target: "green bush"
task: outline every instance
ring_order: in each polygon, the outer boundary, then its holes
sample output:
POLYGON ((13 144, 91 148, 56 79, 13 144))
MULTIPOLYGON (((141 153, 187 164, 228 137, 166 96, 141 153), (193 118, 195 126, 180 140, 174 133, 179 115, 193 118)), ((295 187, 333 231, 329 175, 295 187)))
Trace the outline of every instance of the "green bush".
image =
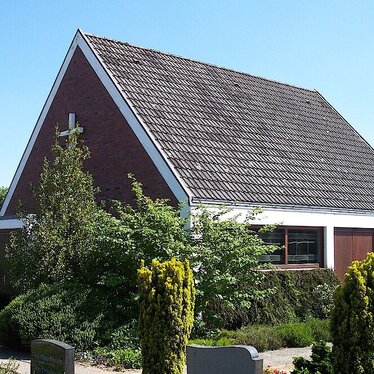
POLYGON ((108 364, 112 366, 128 369, 141 369, 141 361, 142 355, 140 349, 128 348, 115 349, 103 348, 99 348, 94 351, 95 362, 101 364, 108 364))
POLYGON ((234 345, 250 345, 255 347, 259 351, 275 350, 284 347, 284 342, 280 334, 279 335, 274 326, 266 325, 250 325, 235 331, 223 331, 217 335, 217 339, 229 338, 234 345))
MULTIPOLYGON (((259 271, 259 256, 274 251, 276 247, 265 244, 258 233, 249 229, 254 219, 260 212, 256 210, 247 215, 244 222, 238 222, 238 217, 228 214, 230 210, 225 207, 218 208, 213 211, 203 206, 194 211, 191 218, 192 224, 189 235, 190 243, 190 258, 193 269, 197 287, 196 304, 196 311, 197 319, 201 319, 199 327, 206 327, 206 329, 227 328, 235 328, 248 322, 248 312, 252 303, 262 299, 268 291, 268 287, 263 281, 262 288, 258 287, 265 275, 259 271)), ((265 226, 259 232, 270 231, 272 227, 265 226)))
POLYGON ((281 336, 285 346, 290 347, 303 347, 308 346, 312 344, 314 340, 313 331, 311 327, 308 323, 294 322, 296 323, 288 323, 277 326, 276 330, 280 337, 281 336))
POLYGON ((109 344, 105 347, 100 347, 91 352, 86 355, 81 355, 83 359, 89 358, 97 364, 101 364, 115 366, 121 368, 136 369, 141 368, 141 354, 139 338, 138 324, 135 320, 120 327, 112 332, 109 338, 109 344))
POLYGON ((369 253, 367 258, 360 262, 356 261, 352 263, 347 272, 344 279, 344 283, 337 289, 335 296, 335 304, 332 312, 331 321, 331 330, 333 341, 333 349, 334 369, 336 373, 346 374, 374 373, 374 253, 369 253))
POLYGON ((276 325, 249 325, 234 331, 223 330, 206 339, 199 339, 191 340, 189 344, 208 345, 212 346, 225 345, 252 345, 259 351, 275 350, 287 347, 302 347, 310 345, 316 341, 323 340, 327 341, 331 340, 329 333, 329 320, 322 320, 311 318, 304 322, 289 323, 276 325))
POLYGON ((140 318, 139 322, 142 353, 142 365, 144 374, 183 374, 184 368, 187 342, 192 328, 194 307, 195 293, 192 274, 188 260, 183 263, 174 259, 161 263, 156 260, 152 261, 151 271, 143 266, 138 270, 140 301, 140 318))
POLYGON ((51 149, 53 160, 45 158, 38 186, 33 187, 35 206, 31 212, 24 208, 19 211, 18 218, 22 219, 23 227, 19 230, 12 231, 6 251, 6 258, 12 284, 19 292, 24 292, 43 283, 65 282, 73 280, 78 281, 84 279, 84 283, 95 283, 97 278, 87 265, 92 259, 92 249, 96 247, 97 238, 96 229, 105 213, 96 203, 92 176, 83 170, 83 164, 89 157, 89 150, 78 141, 77 133, 67 136, 64 147, 56 129, 55 142, 51 149))
POLYGON ((329 317, 329 311, 332 305, 334 291, 340 282, 332 269, 318 269, 294 271, 290 270, 274 270, 263 271, 264 277, 259 286, 253 288, 253 293, 260 289, 269 289, 273 292, 268 292, 266 297, 253 301, 249 313, 249 323, 274 324, 293 321, 302 321, 310 317, 325 319, 329 317))
POLYGON ((308 360, 302 357, 297 357, 293 359, 294 369, 291 374, 331 374, 333 373, 331 352, 331 348, 323 341, 318 342, 313 344, 312 351, 311 360, 308 360))
POLYGON ((43 285, 16 298, 0 312, 0 341, 3 345, 29 348, 31 340, 38 338, 50 338, 66 342, 73 345, 78 350, 90 350, 100 345, 106 345, 110 341, 111 333, 124 324, 127 318, 126 311, 127 306, 123 300, 113 297, 105 288, 76 284, 57 284, 53 285, 43 285))
POLYGON ((313 340, 316 341, 322 341, 331 342, 332 338, 331 339, 330 326, 330 320, 328 319, 322 320, 315 318, 311 318, 307 319, 306 324, 311 328, 313 335, 313 340))
POLYGON ((198 339, 190 340, 189 343, 190 344, 208 346, 224 346, 233 345, 234 343, 234 341, 232 339, 225 337, 217 339, 198 339))

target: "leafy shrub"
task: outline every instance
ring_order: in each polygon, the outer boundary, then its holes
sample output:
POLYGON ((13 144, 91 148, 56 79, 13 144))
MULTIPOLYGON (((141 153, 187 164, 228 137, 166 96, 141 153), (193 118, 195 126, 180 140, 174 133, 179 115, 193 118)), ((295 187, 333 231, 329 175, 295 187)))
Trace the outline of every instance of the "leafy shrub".
MULTIPOLYGON (((217 208, 214 212, 205 207, 201 207, 192 214, 192 226, 189 233, 190 245, 190 259, 197 285, 196 306, 197 319, 201 319, 208 329, 223 328, 235 328, 248 322, 248 312, 252 303, 263 298, 268 291, 268 287, 263 283, 262 290, 257 286, 264 278, 264 273, 257 271, 259 267, 259 256, 273 251, 276 247, 265 244, 258 233, 249 229, 250 225, 259 212, 255 211, 247 216, 244 223, 239 223, 236 216, 226 215, 231 211, 226 208, 217 208)), ((260 231, 271 230, 271 227, 264 227, 260 231)))
POLYGON ((308 318, 305 323, 309 326, 313 334, 313 340, 316 341, 324 341, 331 342, 332 338, 331 339, 330 326, 330 320, 328 319, 322 320, 315 318, 308 318))
POLYGON ((315 288, 312 293, 312 297, 316 304, 313 304, 312 311, 313 316, 321 319, 325 319, 330 317, 331 310, 333 306, 334 302, 334 294, 337 287, 336 283, 332 284, 322 283, 323 284, 318 284, 315 288))
POLYGON ((94 362, 97 364, 101 364, 113 366, 122 368, 131 369, 141 369, 141 361, 142 355, 140 349, 128 348, 115 349, 103 348, 99 348, 94 351, 94 362))
POLYGON ((215 346, 216 345, 249 345, 253 346, 259 351, 275 350, 286 347, 302 347, 310 345, 316 341, 323 340, 330 341, 329 330, 329 320, 322 320, 311 318, 304 322, 289 323, 276 325, 249 325, 234 331, 222 330, 211 337, 206 339, 197 339, 190 341, 190 344, 207 345, 215 346))
POLYGON ((139 338, 138 325, 137 321, 132 321, 114 330, 109 337, 109 344, 105 347, 100 347, 91 352, 86 352, 78 356, 85 361, 90 361, 96 364, 115 366, 119 368, 134 369, 141 368, 141 354, 139 338))
POLYGON ((281 336, 284 343, 287 347, 303 347, 308 346, 312 344, 314 340, 313 332, 309 324, 305 323, 296 322, 294 323, 290 323, 279 325, 276 329, 278 334, 281 336))
POLYGON ((275 350, 284 347, 284 343, 282 338, 275 329, 274 326, 266 325, 249 325, 235 331, 228 331, 224 330, 217 335, 217 339, 228 338, 231 340, 234 345, 250 345, 255 347, 259 351, 275 350))
POLYGON ((293 362, 294 366, 293 374, 333 374, 332 362, 331 349, 324 341, 320 341, 312 345, 312 351, 311 360, 308 360, 302 357, 298 357, 294 358, 293 362))
POLYGON ((156 260, 152 261, 151 271, 143 266, 138 270, 140 301, 140 318, 139 322, 142 353, 142 365, 144 374, 183 374, 184 368, 187 342, 192 328, 195 294, 192 273, 187 260, 183 263, 174 259, 161 263, 156 260))
POLYGON ((99 345, 106 345, 110 338, 110 333, 126 322, 126 305, 124 301, 112 297, 105 288, 95 287, 97 288, 76 284, 56 284, 54 285, 42 285, 38 288, 16 298, 5 308, 0 313, 0 342, 8 346, 22 346, 29 349, 30 341, 37 338, 50 338, 66 342, 73 345, 78 350, 89 350, 99 345))
POLYGON ((335 296, 335 304, 332 311, 331 322, 331 330, 333 341, 333 347, 334 371, 342 374, 349 373, 354 374, 374 372, 374 253, 369 253, 366 259, 360 262, 358 261, 353 262, 345 275, 344 282, 337 290, 335 296))
POLYGON ((263 270, 264 278, 258 286, 253 287, 253 293, 260 289, 267 289, 273 292, 267 292, 265 297, 253 301, 250 309, 248 318, 250 323, 275 324, 285 322, 305 320, 310 317, 325 318, 329 315, 329 310, 332 305, 331 296, 337 286, 340 282, 333 270, 329 269, 318 269, 294 271, 280 270, 263 270))

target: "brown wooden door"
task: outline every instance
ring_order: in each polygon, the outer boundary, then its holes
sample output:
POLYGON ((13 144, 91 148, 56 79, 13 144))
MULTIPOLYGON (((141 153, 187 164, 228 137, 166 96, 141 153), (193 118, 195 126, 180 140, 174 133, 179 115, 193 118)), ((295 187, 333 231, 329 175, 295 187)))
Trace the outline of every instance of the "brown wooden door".
POLYGON ((340 279, 343 280, 345 272, 346 272, 349 265, 356 260, 362 260, 367 257, 367 253, 373 251, 373 241, 374 229, 335 229, 334 252, 335 270, 340 279))

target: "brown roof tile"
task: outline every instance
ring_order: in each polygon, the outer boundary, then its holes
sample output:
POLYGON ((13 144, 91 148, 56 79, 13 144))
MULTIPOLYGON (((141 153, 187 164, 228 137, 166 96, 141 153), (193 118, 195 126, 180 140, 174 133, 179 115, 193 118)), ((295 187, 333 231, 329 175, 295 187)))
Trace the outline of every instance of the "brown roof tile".
POLYGON ((116 80, 124 95, 167 155, 170 161, 196 199, 236 201, 247 203, 291 205, 369 210, 374 210, 374 150, 334 109, 318 92, 289 85, 172 55, 86 34, 91 45, 116 80))

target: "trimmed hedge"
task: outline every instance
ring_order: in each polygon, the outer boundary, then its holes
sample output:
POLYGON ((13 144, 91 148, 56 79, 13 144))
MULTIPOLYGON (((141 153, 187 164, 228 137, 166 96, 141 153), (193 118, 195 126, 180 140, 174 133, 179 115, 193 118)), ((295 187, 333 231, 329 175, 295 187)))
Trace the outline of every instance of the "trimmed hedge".
POLYGON ((126 298, 114 297, 108 292, 106 288, 92 287, 85 285, 71 283, 65 284, 43 285, 22 295, 17 297, 6 307, 0 313, 0 343, 5 346, 29 349, 31 340, 39 338, 49 338, 59 340, 73 345, 79 351, 93 349, 98 346, 103 346, 109 343, 111 334, 126 323, 126 306, 123 300, 126 298))
POLYGON ((244 323, 269 324, 274 324, 293 321, 302 321, 310 317, 314 317, 323 319, 329 317, 329 313, 333 303, 333 295, 336 287, 341 283, 332 269, 292 270, 264 270, 265 276, 260 285, 260 289, 264 289, 268 288, 272 289, 264 299, 256 301, 253 301, 249 312, 248 321, 243 321, 244 323))

